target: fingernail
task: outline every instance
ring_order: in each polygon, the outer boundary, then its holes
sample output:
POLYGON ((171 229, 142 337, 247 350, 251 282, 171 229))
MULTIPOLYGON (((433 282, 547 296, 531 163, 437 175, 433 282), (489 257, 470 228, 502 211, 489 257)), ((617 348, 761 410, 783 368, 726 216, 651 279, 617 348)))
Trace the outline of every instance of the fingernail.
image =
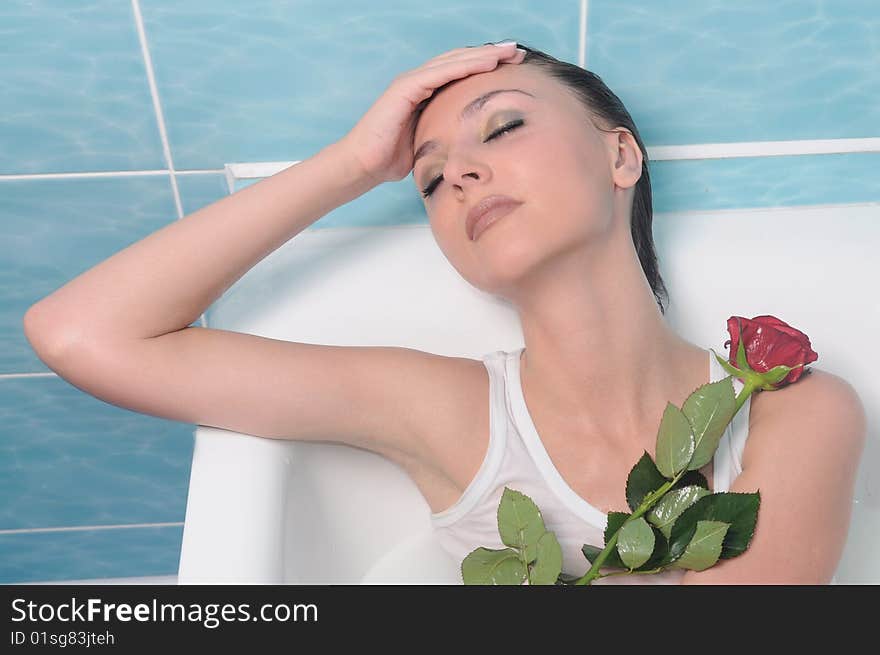
POLYGON ((526 54, 526 50, 522 48, 517 47, 516 50, 518 52, 524 54, 526 54))
POLYGON ((509 41, 505 41, 491 44, 500 47, 502 47, 510 45, 515 45, 517 42, 514 40, 507 40, 509 41))

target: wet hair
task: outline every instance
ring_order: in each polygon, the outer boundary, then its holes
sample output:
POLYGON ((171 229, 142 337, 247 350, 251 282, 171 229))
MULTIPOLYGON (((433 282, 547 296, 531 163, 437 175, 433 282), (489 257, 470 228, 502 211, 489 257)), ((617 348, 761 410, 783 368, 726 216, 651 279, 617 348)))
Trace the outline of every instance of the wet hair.
MULTIPOLYGON (((653 239, 652 226, 653 215, 651 186, 648 165, 648 154, 634 121, 622 102, 606 85, 598 74, 559 59, 517 41, 517 46, 527 52, 520 65, 531 65, 542 70, 550 77, 564 84, 583 105, 590 120, 597 129, 604 132, 612 132, 621 126, 631 132, 642 153, 642 171, 635 187, 630 225, 632 239, 646 278, 650 285, 661 314, 665 314, 669 296, 660 272, 653 239)), ((439 87, 434 94, 419 105, 416 111, 416 121, 432 98, 445 87, 439 87)))

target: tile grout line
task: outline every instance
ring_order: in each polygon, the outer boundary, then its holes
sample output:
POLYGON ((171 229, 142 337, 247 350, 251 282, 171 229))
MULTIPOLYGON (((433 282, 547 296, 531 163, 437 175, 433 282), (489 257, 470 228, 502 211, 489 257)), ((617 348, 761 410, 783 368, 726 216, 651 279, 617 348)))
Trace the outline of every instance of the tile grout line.
POLYGON ((588 0, 580 0, 579 31, 578 61, 578 65, 585 70, 587 69, 586 60, 587 17, 588 13, 588 0))
MULTIPOLYGON (((144 170, 114 171, 77 172, 59 173, 6 174, 0 175, 0 181, 6 181, 34 179, 65 179, 88 178, 102 178, 167 175, 171 172, 167 169, 146 169, 144 170)), ((195 169, 191 170, 174 170, 175 176, 214 174, 223 174, 226 169, 195 169)))
POLYGON ((168 168, 167 171, 170 176, 171 186, 177 212, 179 218, 184 217, 179 192, 177 186, 173 160, 167 135, 166 126, 153 66, 142 16, 139 5, 140 0, 131 0, 132 8, 134 15, 135 26, 139 40, 152 101, 164 157, 168 168))
POLYGON ((880 153, 880 137, 862 138, 818 139, 717 143, 707 143, 687 145, 648 146, 649 157, 654 160, 690 160, 757 157, 792 156, 857 153, 880 153))
MULTIPOLYGON (((865 153, 880 153, 880 137, 829 139, 712 143, 648 146, 649 158, 653 161, 723 159, 728 158, 760 158, 765 157, 865 153)), ((176 171, 172 169, 129 171, 86 172, 0 175, 0 182, 16 180, 62 179, 122 177, 170 174, 173 179, 180 175, 215 174, 227 173, 230 168, 252 168, 275 164, 286 167, 298 162, 241 162, 227 165, 222 169, 206 169, 187 171, 176 171)), ((175 201, 180 212, 180 200, 175 181, 174 185, 175 201)))
POLYGON ((77 531, 98 530, 133 529, 139 528, 156 527, 177 527, 184 526, 184 522, 166 522, 164 523, 124 524, 108 525, 93 525, 43 528, 5 529, 0 529, 0 536, 13 534, 36 533, 63 532, 77 531))
POLYGON ((38 373, 20 373, 0 374, 0 379, 14 379, 19 378, 42 377, 55 377, 58 375, 53 372, 42 372, 38 373))
MULTIPOLYGON (((165 119, 154 70, 144 23, 139 4, 141 0, 131 0, 134 17, 135 25, 140 43, 152 101, 165 160, 168 167, 168 172, 178 220, 182 219, 185 215, 183 209, 171 150, 167 132, 165 119)), ((204 311, 200 317, 201 327, 207 327, 207 320, 204 311)))

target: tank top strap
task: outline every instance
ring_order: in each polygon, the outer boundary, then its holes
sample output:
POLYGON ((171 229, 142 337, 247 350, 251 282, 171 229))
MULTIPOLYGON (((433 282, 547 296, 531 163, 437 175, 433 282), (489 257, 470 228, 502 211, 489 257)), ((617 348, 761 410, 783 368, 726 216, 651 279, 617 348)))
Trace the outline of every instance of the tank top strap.
POLYGON ((505 399, 504 362, 508 352, 498 350, 483 355, 481 359, 488 373, 489 383, 489 429, 488 446, 482 462, 477 472, 456 503, 442 512, 432 513, 431 518, 436 526, 441 527, 452 524, 472 511, 491 488, 497 477, 502 465, 507 444, 507 423, 505 399))
MULTIPOLYGON (((731 483, 742 471, 742 457, 749 430, 750 396, 725 429, 715 454, 713 468, 713 492, 725 492, 729 491, 731 483)), ((714 354, 710 351, 711 362, 712 382, 720 381, 729 375, 716 359, 714 354)), ((744 383, 734 376, 732 379, 735 397, 744 389, 744 383)))

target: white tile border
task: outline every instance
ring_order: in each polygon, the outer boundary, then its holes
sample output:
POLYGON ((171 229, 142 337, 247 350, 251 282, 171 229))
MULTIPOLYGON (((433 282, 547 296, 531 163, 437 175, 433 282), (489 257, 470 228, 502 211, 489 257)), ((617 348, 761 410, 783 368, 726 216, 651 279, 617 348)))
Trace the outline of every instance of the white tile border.
POLYGON ((589 8, 589 4, 588 0, 580 0, 579 31, 578 56, 578 65, 582 68, 587 69, 586 59, 587 20, 589 8))
POLYGON ((85 525, 58 527, 38 528, 6 529, 0 529, 0 536, 16 534, 47 533, 79 531, 130 529, 153 527, 180 527, 184 526, 184 522, 161 522, 159 523, 125 524, 105 525, 85 525))
MULTIPOLYGON (((649 161, 696 160, 734 158, 745 158, 853 153, 880 153, 880 136, 870 138, 744 142, 716 143, 657 146, 647 146, 649 161)), ((255 162, 227 163, 224 168, 224 173, 230 193, 234 187, 234 180, 262 178, 275 174, 299 161, 255 162)))
POLYGON ((781 156, 847 153, 863 153, 880 152, 880 137, 867 138, 773 141, 716 143, 684 145, 654 146, 647 148, 649 159, 656 161, 781 156))
MULTIPOLYGON (((688 144, 682 145, 647 146, 649 160, 656 161, 690 160, 832 154, 855 153, 880 153, 880 136, 867 138, 769 141, 688 144)), ((246 162, 226 163, 223 169, 205 169, 182 171, 169 169, 131 171, 83 172, 0 175, 0 181, 39 179, 56 179, 99 178, 162 175, 169 175, 173 178, 181 175, 224 174, 228 185, 233 179, 255 179, 269 176, 303 160, 291 160, 276 162, 246 162)), ((176 204, 180 202, 175 180, 173 184, 176 204)))
POLYGON ((140 8, 140 0, 131 0, 132 9, 134 16, 134 20, 140 44, 152 102, 156 117, 157 125, 162 146, 163 153, 170 177, 172 192, 179 218, 183 217, 182 203, 176 181, 173 159, 170 148, 161 101, 159 94, 145 28, 140 8))

